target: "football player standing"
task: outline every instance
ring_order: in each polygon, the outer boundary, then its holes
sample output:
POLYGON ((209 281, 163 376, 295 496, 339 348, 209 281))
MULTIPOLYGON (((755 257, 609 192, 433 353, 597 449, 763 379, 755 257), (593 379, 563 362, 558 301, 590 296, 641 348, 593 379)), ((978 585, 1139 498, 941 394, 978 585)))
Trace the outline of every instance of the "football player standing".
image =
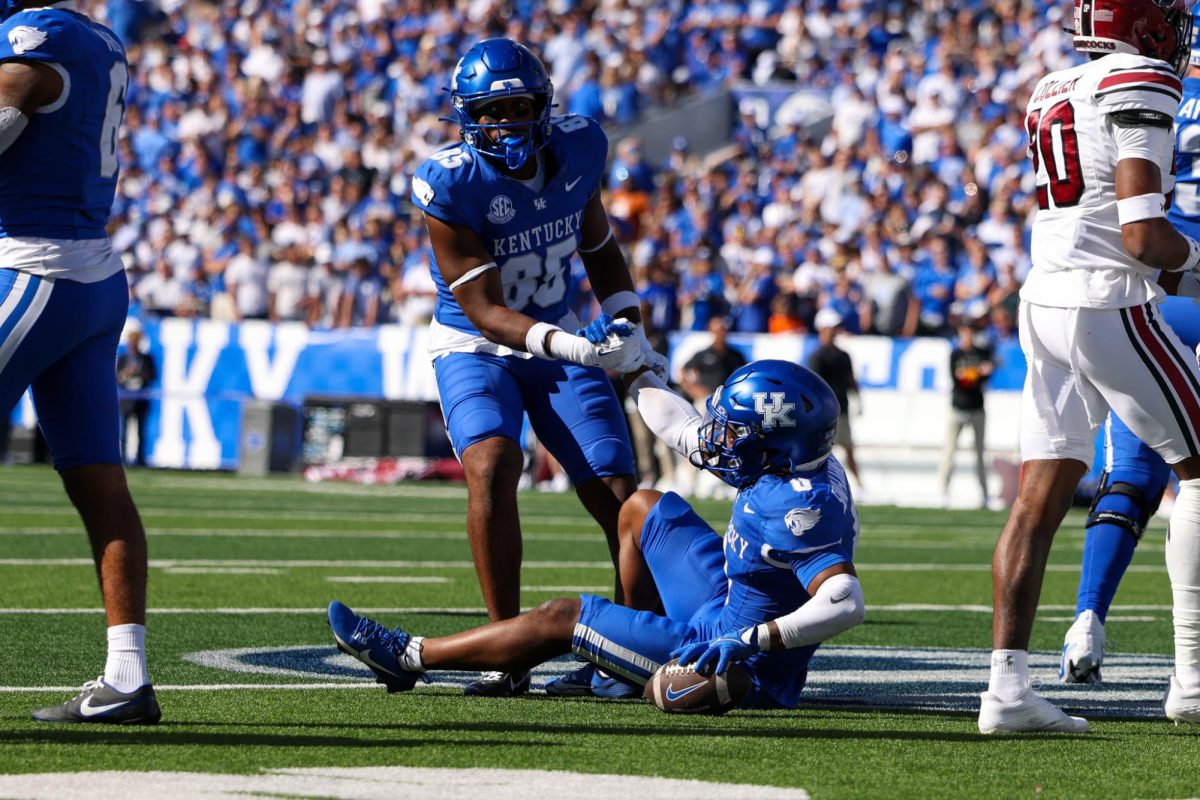
POLYGON ((1037 180, 1038 211, 1032 228, 1032 269, 1021 291, 1020 341, 1028 364, 1021 414, 1022 475, 1017 497, 993 556, 993 649, 988 690, 982 694, 978 723, 981 733, 1016 731, 1086 732, 1087 721, 1068 715, 1035 694, 1030 686, 1027 651, 1050 545, 1092 457, 1095 432, 1111 409, 1173 468, 1182 483, 1171 518, 1166 560, 1174 595, 1176 663, 1167 701, 1168 713, 1175 708, 1200 708, 1200 374, 1194 353, 1184 346, 1159 312, 1159 271, 1181 272, 1191 282, 1200 263, 1200 242, 1177 231, 1167 218, 1165 195, 1172 190, 1173 125, 1189 55, 1191 19, 1182 0, 1075 0, 1074 46, 1092 59, 1086 64, 1049 74, 1038 83, 1027 106, 1026 124, 1037 180))
MULTIPOLYGON (((1119 417, 1110 413, 1101 434, 1105 462, 1102 480, 1089 513, 1077 600, 1076 619, 1064 637, 1059 677, 1065 683, 1101 683, 1101 667, 1105 651, 1105 620, 1118 586, 1149 521, 1158 507, 1172 471, 1159 455, 1133 434, 1119 417)), ((1179 232, 1200 240, 1200 51, 1197 47, 1196 13, 1194 9, 1190 65, 1183 81, 1183 100, 1175 118, 1175 182, 1173 200, 1167 216, 1179 232)), ((1162 316, 1189 349, 1200 345, 1200 313, 1193 298, 1169 297, 1161 305, 1162 316)), ((1174 293, 1181 272, 1161 274, 1160 283, 1174 293)), ((1167 707, 1168 717, 1179 716, 1180 708, 1167 707)))
MULTIPOLYGON (((430 341, 441 404, 450 440, 465 470, 468 487, 467 532, 482 593, 491 621, 507 620, 519 614, 522 541, 516 496, 523 458, 519 442, 525 413, 539 439, 563 466, 584 505, 604 530, 615 564, 619 508, 636 488, 633 457, 623 412, 603 369, 630 372, 649 358, 661 369, 665 360, 654 354, 640 331, 640 305, 624 258, 611 230, 600 194, 608 141, 597 122, 582 116, 552 117, 553 87, 541 61, 526 47, 507 39, 488 39, 473 46, 456 65, 448 90, 463 142, 438 151, 419 167, 412 181, 412 200, 425 216, 433 251, 432 270, 438 293, 430 341), (604 314, 629 321, 625 336, 606 348, 572 332, 580 326, 568 307, 571 257, 579 253, 604 314)), ((487 673, 466 688, 467 695, 511 696, 528 690, 528 672, 487 673)), ((588 692, 593 676, 590 669, 563 680, 560 692, 588 692)))
POLYGON ((128 65, 123 47, 111 31, 61 3, 0 1, 0 410, 7 412, 30 386, 39 422, 66 490, 85 524, 97 570, 108 622, 108 656, 103 674, 67 703, 34 711, 34 719, 46 722, 157 723, 161 713, 148 677, 144 648, 147 557, 144 531, 126 482, 119 445, 119 418, 115 364, 118 342, 127 314, 128 288, 122 262, 114 252, 105 228, 114 196, 118 170, 117 149, 128 81, 128 65))
POLYGON ((629 608, 594 595, 554 599, 523 615, 446 637, 422 638, 400 629, 390 630, 335 601, 328 608, 328 620, 339 648, 365 662, 390 692, 407 691, 429 670, 481 668, 517 672, 569 651, 634 684, 643 684, 673 656, 704 674, 724 674, 731 664, 745 664, 753 685, 742 706, 786 709, 798 704, 811 658, 820 643, 864 621, 864 597, 852 561, 860 526, 846 474, 831 452, 840 410, 835 394, 814 372, 791 362, 763 360, 738 368, 713 394, 702 417, 688 400, 670 390, 654 372, 646 370, 631 381, 630 391, 647 426, 673 449, 737 489, 732 516, 722 538, 678 494, 639 490, 621 507, 619 576, 629 608), (655 613, 660 596, 664 613, 655 613))

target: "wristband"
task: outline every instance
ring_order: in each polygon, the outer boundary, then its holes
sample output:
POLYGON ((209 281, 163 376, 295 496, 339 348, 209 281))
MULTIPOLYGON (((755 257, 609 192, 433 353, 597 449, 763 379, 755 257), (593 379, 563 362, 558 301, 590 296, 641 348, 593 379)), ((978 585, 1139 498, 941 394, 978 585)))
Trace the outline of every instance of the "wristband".
POLYGON ((619 291, 605 298, 601 302, 601 311, 610 315, 616 317, 620 311, 631 307, 640 310, 640 298, 635 292, 626 290, 624 291, 619 291))
POLYGON ((1118 224, 1122 225, 1154 218, 1160 218, 1165 216, 1165 196, 1160 193, 1149 193, 1117 200, 1118 224))
POLYGON ((525 342, 527 351, 536 357, 549 360, 556 358, 546 350, 546 341, 550 333, 557 332, 563 332, 562 328, 547 322, 536 322, 527 333, 525 342))
POLYGON ((771 637, 769 628, 767 623, 763 623, 746 629, 741 633, 740 638, 743 643, 756 647, 761 652, 768 652, 771 648, 771 637))

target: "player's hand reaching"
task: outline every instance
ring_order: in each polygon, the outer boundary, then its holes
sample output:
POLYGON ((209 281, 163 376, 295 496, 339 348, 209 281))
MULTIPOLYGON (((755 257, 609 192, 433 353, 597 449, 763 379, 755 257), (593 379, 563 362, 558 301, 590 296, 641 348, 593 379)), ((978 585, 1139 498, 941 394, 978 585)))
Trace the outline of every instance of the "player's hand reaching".
POLYGON ((679 648, 672 652, 671 656, 679 659, 680 665, 685 666, 694 663, 694 671, 703 674, 723 674, 731 664, 743 662, 759 652, 756 628, 750 627, 739 636, 725 635, 716 638, 709 642, 700 642, 679 648))
POLYGON ((595 345, 598 364, 602 368, 620 373, 632 372, 646 363, 641 346, 641 339, 636 334, 636 325, 623 318, 614 319, 606 314, 602 314, 579 332, 590 342, 595 345))

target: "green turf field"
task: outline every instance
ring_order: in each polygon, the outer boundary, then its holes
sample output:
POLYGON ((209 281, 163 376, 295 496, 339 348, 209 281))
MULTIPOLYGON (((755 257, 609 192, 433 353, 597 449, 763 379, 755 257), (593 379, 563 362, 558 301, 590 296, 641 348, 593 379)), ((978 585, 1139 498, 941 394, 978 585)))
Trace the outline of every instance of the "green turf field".
MULTIPOLYGON (((990 621, 990 557, 1002 513, 864 507, 857 563, 869 606, 868 621, 822 649, 810 674, 811 705, 792 712, 735 712, 723 718, 667 717, 645 702, 550 698, 541 693, 510 700, 463 698, 455 674, 408 694, 388 696, 357 663, 335 651, 323 619, 324 606, 334 597, 385 622, 424 634, 448 633, 484 621, 464 532, 465 491, 455 486, 366 487, 174 472, 135 472, 130 479, 150 536, 149 650, 164 717, 157 728, 56 727, 32 723, 30 709, 63 700, 103 668, 104 624, 86 540, 53 472, 42 467, 0 467, 0 627, 0 798, 6 774, 115 770, 253 774, 286 768, 403 767, 537 769, 800 788, 815 798, 1183 797, 1200 795, 1200 737, 1163 721, 1159 703, 1171 664, 1170 594, 1163 559, 1161 520, 1147 533, 1109 619, 1110 651, 1103 688, 1054 685, 1060 640, 1073 614, 1083 514, 1073 512, 1055 544, 1033 645, 1045 695, 1092 720, 1090 735, 982 737, 975 731, 974 704, 985 683, 990 621)), ((524 494, 526 606, 560 595, 603 591, 612 579, 602 538, 572 495, 524 494)), ((720 530, 728 505, 703 501, 697 509, 720 530)), ((541 680, 574 667, 566 662, 543 667, 541 680)), ((331 796, 279 791, 269 796, 331 796)))

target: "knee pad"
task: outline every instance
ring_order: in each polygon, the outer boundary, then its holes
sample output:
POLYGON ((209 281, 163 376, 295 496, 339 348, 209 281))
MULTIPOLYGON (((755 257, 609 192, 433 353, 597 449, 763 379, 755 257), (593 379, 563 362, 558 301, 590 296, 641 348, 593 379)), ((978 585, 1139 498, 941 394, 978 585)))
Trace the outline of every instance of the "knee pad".
POLYGON ((1164 490, 1161 487, 1153 498, 1147 498, 1143 489, 1135 484, 1118 480, 1111 480, 1110 473, 1105 473, 1102 483, 1093 500, 1085 526, 1087 528, 1102 524, 1113 524, 1129 532, 1136 541, 1140 541, 1146 526, 1157 509, 1164 490))

